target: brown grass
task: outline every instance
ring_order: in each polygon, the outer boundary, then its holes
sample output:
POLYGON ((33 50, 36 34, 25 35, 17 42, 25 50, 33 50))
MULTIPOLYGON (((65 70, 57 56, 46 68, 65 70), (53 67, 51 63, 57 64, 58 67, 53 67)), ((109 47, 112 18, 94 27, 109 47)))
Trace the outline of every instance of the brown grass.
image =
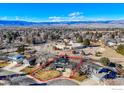
POLYGON ((79 75, 79 73, 76 73, 76 75, 70 78, 77 80, 78 81, 82 81, 88 77, 85 75, 79 75))
POLYGON ((0 62, 0 68, 4 67, 10 64, 11 63, 5 62, 0 62))
POLYGON ((20 71, 27 73, 28 74, 29 74, 36 69, 38 68, 34 67, 31 67, 29 66, 27 67, 20 71))
POLYGON ((35 73, 35 77, 39 79, 44 81, 47 80, 55 78, 61 76, 61 73, 59 71, 55 70, 50 70, 46 71, 44 70, 40 70, 35 73))

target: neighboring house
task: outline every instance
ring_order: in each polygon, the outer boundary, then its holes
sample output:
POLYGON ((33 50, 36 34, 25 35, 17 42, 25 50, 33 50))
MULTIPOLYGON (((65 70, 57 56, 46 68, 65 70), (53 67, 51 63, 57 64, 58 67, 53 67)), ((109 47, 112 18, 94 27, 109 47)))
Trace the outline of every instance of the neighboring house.
POLYGON ((71 41, 67 44, 69 45, 65 45, 64 43, 58 43, 54 45, 56 48, 61 49, 76 49, 85 48, 86 46, 81 43, 78 43, 71 41))
POLYGON ((68 43, 72 46, 69 48, 74 49, 85 48, 86 46, 81 43, 78 43, 71 41, 68 43))
POLYGON ((58 49, 65 49, 66 46, 62 43, 57 43, 59 44, 55 44, 54 47, 56 47, 58 49))
POLYGON ((18 54, 13 56, 7 57, 14 62, 23 62, 24 58, 24 55, 20 54, 18 54))
POLYGON ((99 70, 98 73, 94 74, 91 75, 91 78, 96 81, 100 81, 106 79, 115 79, 117 77, 117 73, 116 72, 111 70, 107 68, 103 68, 99 70))
POLYGON ((113 46, 117 45, 117 41, 114 39, 110 39, 106 41, 106 45, 111 46, 113 46))
POLYGON ((27 61, 26 63, 29 63, 31 65, 36 65, 37 64, 35 55, 34 57, 30 57, 27 61))
POLYGON ((47 42, 44 40, 33 40, 33 44, 43 44, 47 42))

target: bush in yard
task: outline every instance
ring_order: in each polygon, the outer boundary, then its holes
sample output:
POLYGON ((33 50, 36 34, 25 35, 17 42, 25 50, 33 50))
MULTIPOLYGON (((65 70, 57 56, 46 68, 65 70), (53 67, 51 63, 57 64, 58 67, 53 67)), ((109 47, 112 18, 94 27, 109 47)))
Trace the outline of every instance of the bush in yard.
POLYGON ((109 58, 103 57, 101 58, 100 59, 100 63, 104 65, 104 66, 108 66, 110 63, 110 62, 109 58))

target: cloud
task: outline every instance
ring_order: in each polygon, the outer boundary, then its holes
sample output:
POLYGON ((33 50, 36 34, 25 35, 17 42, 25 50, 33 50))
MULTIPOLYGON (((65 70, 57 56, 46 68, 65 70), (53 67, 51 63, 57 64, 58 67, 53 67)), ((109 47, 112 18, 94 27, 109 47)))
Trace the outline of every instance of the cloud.
POLYGON ((82 14, 84 13, 80 12, 73 12, 65 16, 53 16, 48 18, 50 22, 51 21, 55 21, 53 22, 58 21, 79 21, 84 19, 84 16, 82 14))
POLYGON ((84 13, 80 12, 75 12, 68 14, 68 16, 73 17, 83 16, 81 15, 84 13))
POLYGON ((21 18, 17 16, 16 15, 14 19, 17 20, 21 20, 23 18, 21 18))
POLYGON ((53 16, 48 18, 50 19, 48 20, 55 21, 60 21, 64 18, 61 17, 53 16))
POLYGON ((32 21, 30 22, 34 21, 38 21, 39 19, 31 17, 23 16, 24 17, 18 16, 0 16, 0 20, 9 20, 10 21, 14 20, 19 21, 32 21))
POLYGON ((7 20, 8 19, 7 16, 2 16, 4 17, 0 17, 0 20, 7 20))
POLYGON ((12 17, 8 16, 10 17, 6 16, 2 16, 1 15, 0 20, 20 20, 21 18, 22 17, 14 16, 12 17))
POLYGON ((55 16, 57 15, 48 17, 47 18, 37 17, 22 16, 0 16, 0 20, 18 20, 22 21, 37 22, 54 22, 69 21, 98 21, 113 20, 120 20, 124 19, 123 17, 121 18, 116 18, 118 17, 114 18, 112 18, 108 17, 110 18, 106 17, 91 17, 83 16, 85 15, 81 12, 73 12, 66 15, 55 16))
POLYGON ((0 17, 0 20, 14 20, 27 21, 39 22, 43 21, 42 22, 52 21, 53 22, 68 21, 79 21, 84 19, 84 16, 82 14, 84 13, 80 12, 73 12, 66 15, 62 16, 51 16, 45 19, 35 17, 21 16, 11 16, 13 17, 9 16, 11 17, 6 16, 0 17))
MULTIPOLYGON (((120 18, 116 18, 102 17, 91 17, 83 16, 85 15, 81 12, 74 12, 70 13, 68 15, 62 16, 57 16, 49 17, 48 21, 53 21, 55 22, 58 21, 56 22, 61 21, 100 21, 113 20, 117 20, 120 18)), ((119 19, 124 19, 122 18, 121 18, 119 19)))

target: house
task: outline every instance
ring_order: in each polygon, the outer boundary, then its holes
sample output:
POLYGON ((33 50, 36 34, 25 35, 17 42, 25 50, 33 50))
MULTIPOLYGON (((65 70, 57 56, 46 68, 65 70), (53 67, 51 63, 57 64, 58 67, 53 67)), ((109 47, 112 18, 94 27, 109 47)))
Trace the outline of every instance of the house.
POLYGON ((67 69, 69 64, 69 59, 66 57, 61 57, 59 58, 56 60, 55 59, 54 66, 52 66, 58 70, 63 71, 64 71, 66 67, 67 69))
POLYGON ((35 39, 37 40, 33 40, 33 44, 43 44, 47 42, 45 40, 41 40, 35 39))
POLYGON ((54 47, 58 48, 56 49, 61 49, 61 50, 65 49, 66 46, 62 43, 58 43, 60 44, 55 44, 54 47))
POLYGON ((28 61, 30 65, 36 65, 37 64, 36 61, 36 57, 34 56, 35 57, 31 57, 26 61, 28 61))
POLYGON ((91 75, 91 79, 95 80, 96 81, 100 81, 104 79, 115 79, 117 77, 117 73, 114 71, 107 68, 102 68, 97 72, 99 73, 94 73, 91 75))
POLYGON ((77 42, 70 41, 69 44, 72 46, 69 48, 73 49, 77 49, 84 48, 87 47, 81 43, 77 43, 77 42))
POLYGON ((66 40, 67 45, 64 43, 57 43, 54 45, 53 45, 55 48, 63 50, 64 49, 76 49, 85 48, 86 46, 81 43, 79 43, 72 41, 68 41, 66 40))
POLYGON ((116 78, 117 73, 114 71, 107 68, 103 68, 98 72, 101 73, 106 73, 102 78, 108 79, 112 79, 116 78))
POLYGON ((11 60, 14 62, 23 62, 24 58, 25 58, 24 55, 20 54, 16 54, 18 55, 11 56, 7 58, 11 60))
POLYGON ((106 41, 106 45, 111 46, 113 46, 117 45, 117 41, 114 39, 110 39, 106 41))

